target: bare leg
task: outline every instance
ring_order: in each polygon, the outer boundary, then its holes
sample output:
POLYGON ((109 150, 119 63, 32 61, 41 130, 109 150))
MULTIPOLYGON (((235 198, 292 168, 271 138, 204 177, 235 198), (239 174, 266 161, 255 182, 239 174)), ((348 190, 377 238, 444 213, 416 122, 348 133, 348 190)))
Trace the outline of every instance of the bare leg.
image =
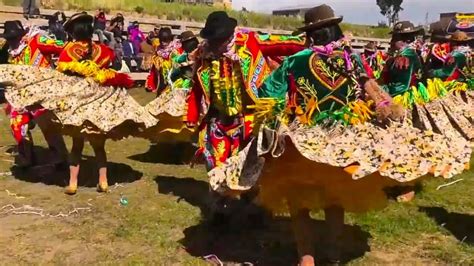
POLYGON ((298 252, 300 259, 299 265, 304 266, 315 266, 315 261, 314 234, 312 226, 312 222, 311 218, 309 214, 309 210, 303 210, 293 209, 290 205, 291 219, 291 223, 293 231, 297 245, 298 252))
POLYGON ((70 161, 70 176, 69 185, 67 189, 66 190, 66 194, 74 194, 77 192, 78 176, 80 168, 80 164, 85 141, 84 138, 78 137, 73 137, 72 140, 73 140, 73 144, 71 152, 70 161))
POLYGON ((105 150, 105 138, 103 137, 98 136, 93 139, 89 140, 94 150, 95 155, 98 166, 99 172, 99 180, 98 191, 101 192, 107 192, 108 188, 107 173, 107 158, 105 150))
POLYGON ((342 242, 341 241, 343 233, 344 223, 344 209, 340 207, 335 206, 325 209, 325 218, 329 232, 329 249, 330 251, 328 255, 331 262, 336 262, 340 261, 341 253, 341 246, 342 242))

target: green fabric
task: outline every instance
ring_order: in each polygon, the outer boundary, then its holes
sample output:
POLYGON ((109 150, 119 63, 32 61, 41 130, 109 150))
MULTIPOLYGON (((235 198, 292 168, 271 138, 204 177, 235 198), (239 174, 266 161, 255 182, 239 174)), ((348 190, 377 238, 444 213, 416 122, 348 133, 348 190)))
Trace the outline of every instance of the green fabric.
POLYGON ((403 56, 409 58, 409 65, 408 69, 397 69, 392 61, 392 65, 389 66, 389 75, 390 77, 387 85, 384 86, 384 89, 392 96, 396 96, 401 94, 408 90, 411 87, 413 75, 421 69, 421 63, 418 55, 415 49, 411 48, 405 48, 400 54, 399 56, 403 56))
MULTIPOLYGON (((278 113, 284 110, 286 106, 286 97, 291 88, 290 77, 295 81, 298 91, 297 105, 305 109, 307 103, 300 94, 306 95, 309 98, 315 95, 318 102, 318 107, 311 118, 316 124, 326 118, 342 118, 344 111, 343 107, 346 105, 329 97, 334 97, 345 103, 355 98, 354 92, 351 88, 351 81, 342 77, 340 85, 338 89, 330 88, 322 82, 322 76, 317 77, 316 72, 311 70, 311 62, 313 51, 307 49, 285 59, 281 66, 269 76, 259 90, 259 98, 275 98, 279 104, 274 107, 274 112, 278 113)), ((337 61, 341 60, 345 65, 342 55, 331 58, 337 61)), ((325 62, 327 58, 319 57, 320 62, 325 62)))
POLYGON ((463 67, 466 63, 467 59, 465 54, 458 52, 453 52, 452 55, 455 59, 455 63, 451 65, 446 65, 442 68, 433 70, 433 73, 434 77, 439 78, 444 80, 452 75, 456 69, 462 69, 463 67))

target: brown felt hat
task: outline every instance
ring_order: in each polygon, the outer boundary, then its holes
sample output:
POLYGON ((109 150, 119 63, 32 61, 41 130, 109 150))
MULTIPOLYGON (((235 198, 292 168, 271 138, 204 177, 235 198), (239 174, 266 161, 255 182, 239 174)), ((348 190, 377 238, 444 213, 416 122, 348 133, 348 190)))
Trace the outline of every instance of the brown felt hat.
POLYGON ((335 16, 334 10, 330 6, 326 5, 322 5, 312 8, 305 13, 305 17, 304 22, 305 26, 298 28, 299 31, 308 31, 323 28, 329 25, 339 24, 343 20, 343 16, 335 16))
POLYGON ((364 47, 364 49, 365 51, 376 52, 378 49, 376 42, 372 41, 368 42, 364 47))
POLYGON ((465 42, 473 40, 473 38, 468 36, 468 34, 466 32, 460 31, 459 30, 455 32, 448 37, 448 40, 454 42, 465 42))
POLYGON ((197 36, 191 31, 185 31, 180 34, 179 39, 182 41, 180 42, 184 42, 197 38, 197 36))
POLYGON ((411 34, 420 32, 420 33, 424 32, 424 29, 421 27, 415 27, 414 24, 409 21, 400 21, 395 24, 391 32, 389 32, 393 35, 398 34, 411 34))

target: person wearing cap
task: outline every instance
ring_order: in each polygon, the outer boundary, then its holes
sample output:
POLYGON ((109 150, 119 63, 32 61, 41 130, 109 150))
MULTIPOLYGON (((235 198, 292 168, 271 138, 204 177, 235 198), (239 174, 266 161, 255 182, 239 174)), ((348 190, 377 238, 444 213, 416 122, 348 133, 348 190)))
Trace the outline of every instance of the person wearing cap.
MULTIPOLYGON (((209 14, 204 27, 200 33, 200 37, 204 40, 193 54, 194 61, 193 74, 193 84, 187 100, 187 112, 184 119, 186 124, 189 128, 195 128, 199 123, 199 148, 196 154, 196 158, 205 158, 209 173, 218 166, 223 164, 227 158, 239 152, 251 138, 253 113, 250 107, 255 102, 257 95, 257 89, 272 70, 267 59, 291 55, 304 49, 304 39, 296 36, 278 36, 266 34, 260 34, 242 29, 237 29, 237 20, 228 16, 223 10, 209 14)), ((227 198, 213 193, 213 218, 227 215, 225 208, 227 198)))
MULTIPOLYGON (((93 31, 94 33, 93 22, 94 18, 85 12, 81 12, 73 15, 65 22, 64 27, 73 40, 66 45, 63 51, 59 56, 57 66, 57 70, 68 74, 83 76, 89 76, 96 73, 98 69, 109 69, 114 58, 113 50, 104 44, 97 44, 92 41, 93 31)), ((85 137, 73 137, 73 142, 70 159, 70 177, 69 184, 65 191, 66 194, 73 195, 77 193, 78 183, 78 177, 83 150, 85 142, 85 137)), ((87 139, 93 147, 99 170, 99 180, 97 188, 99 192, 108 192, 107 169, 107 159, 105 149, 105 137, 101 135, 97 135, 96 137, 87 139)), ((111 84, 116 85, 120 81, 110 80, 118 78, 115 76, 102 81, 104 85, 111 84)))
POLYGON ((410 21, 402 21, 395 24, 391 33, 392 35, 391 44, 389 52, 391 56, 386 65, 383 78, 385 86, 390 95, 395 96, 402 94, 412 87, 418 84, 421 73, 424 60, 422 59, 421 50, 423 46, 420 41, 419 36, 424 35, 424 29, 421 27, 415 27, 410 21))
POLYGON ((163 91, 168 89, 170 85, 168 81, 169 74, 172 68, 172 62, 175 57, 180 55, 182 52, 179 41, 175 40, 173 35, 171 29, 166 27, 161 27, 158 33, 159 44, 156 50, 155 54, 153 58, 153 64, 150 70, 145 86, 147 90, 157 94, 158 97, 163 91))
MULTIPOLYGON (((35 27, 32 27, 28 30, 25 29, 20 21, 6 21, 4 24, 4 31, 3 35, 8 44, 9 62, 11 64, 29 65, 49 68, 53 67, 51 56, 60 54, 64 47, 64 43, 58 40, 54 40, 50 38, 42 31, 35 27)), ((33 165, 35 162, 33 151, 33 140, 30 132, 30 128, 34 119, 40 128, 47 142, 50 149, 54 154, 53 162, 57 165, 63 164, 67 159, 67 150, 62 137, 59 133, 59 128, 52 126, 50 127, 45 123, 46 119, 50 114, 44 110, 40 109, 30 112, 8 108, 11 120, 11 127, 13 135, 18 145, 19 152, 18 165, 25 167, 33 165)))
POLYGON ((256 100, 257 90, 271 71, 267 58, 291 55, 304 49, 304 40, 296 36, 282 36, 264 35, 244 30, 236 30, 237 20, 228 16, 225 11, 217 11, 210 14, 207 19, 204 27, 199 36, 205 40, 195 53, 195 70, 193 87, 188 98, 188 109, 185 121, 190 128, 196 126, 200 119, 203 109, 202 100, 206 103, 208 111, 201 123, 201 135, 199 156, 204 155, 207 161, 209 171, 219 165, 242 148, 242 142, 248 139, 252 130, 251 123, 252 116, 248 106, 256 100), (223 135, 225 138, 218 138, 217 135, 223 135), (217 147, 224 147, 224 149, 217 149, 217 147))
POLYGON ((188 90, 192 87, 192 78, 194 61, 193 56, 193 52, 197 49, 199 45, 199 41, 197 37, 192 31, 186 31, 180 34, 179 39, 183 52, 182 54, 173 58, 173 68, 170 74, 170 83, 172 88, 175 89, 176 88, 188 90))
POLYGON ((361 55, 361 59, 364 66, 365 71, 369 77, 379 79, 382 73, 385 63, 387 59, 387 55, 383 52, 378 50, 377 44, 375 42, 371 41, 364 46, 364 50, 361 55))
POLYGON ((432 45, 429 59, 427 63, 429 64, 428 68, 430 72, 429 75, 432 78, 437 78, 447 82, 452 81, 467 81, 469 70, 468 62, 470 58, 471 50, 468 45, 473 39, 468 36, 465 32, 457 31, 450 35, 444 35, 444 43, 436 43, 432 45))
MULTIPOLYGON (((388 187, 408 185, 427 174, 426 159, 435 169, 455 170, 449 174, 444 172, 445 177, 464 171, 465 162, 469 161, 468 142, 459 139, 460 145, 453 145, 448 136, 414 128, 410 122, 400 123, 390 123, 390 121, 403 121, 406 110, 399 104, 373 79, 369 78, 361 63, 360 56, 351 49, 350 40, 345 38, 339 25, 343 18, 335 15, 333 9, 325 4, 306 11, 305 26, 299 29, 306 33, 308 48, 285 59, 282 63, 257 89, 257 97, 250 107, 255 125, 262 125, 252 133, 259 136, 249 141, 238 151, 208 172, 212 189, 224 195, 233 195, 258 188, 258 202, 275 213, 290 213, 301 265, 315 265, 314 235, 310 212, 324 210, 328 236, 327 259, 337 264, 340 260, 345 211, 359 213, 380 209, 389 204, 385 191, 388 187), (437 150, 443 150, 443 160, 439 162, 437 150), (459 160, 464 162, 456 165, 456 169, 447 167, 459 160), (427 153, 427 146, 434 149, 427 153)), ((231 140, 237 131, 228 131, 228 124, 213 124, 211 119, 209 132, 216 132, 213 145, 217 148, 223 146, 221 139, 231 140)), ((212 99, 229 95, 230 90, 215 91, 208 89, 203 91, 212 99)), ((218 75, 209 72, 210 82, 218 75)), ((236 145, 229 140, 227 145, 236 145)), ((208 116, 212 111, 212 104, 208 116)))

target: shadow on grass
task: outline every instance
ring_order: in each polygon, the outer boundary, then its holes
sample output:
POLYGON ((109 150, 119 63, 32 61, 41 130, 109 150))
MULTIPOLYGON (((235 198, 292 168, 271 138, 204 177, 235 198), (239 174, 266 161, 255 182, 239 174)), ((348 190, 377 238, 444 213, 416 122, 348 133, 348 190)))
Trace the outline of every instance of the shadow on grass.
POLYGON ((460 241, 474 246, 474 215, 455 213, 448 212, 446 209, 439 207, 420 207, 420 211, 425 213, 431 218, 438 224, 447 230, 460 241))
POLYGON ((162 143, 154 144, 150 145, 149 149, 146 153, 134 155, 127 158, 144 163, 156 163, 167 164, 180 165, 184 164, 189 163, 194 155, 196 148, 190 143, 184 142, 182 143, 162 143))
MULTIPOLYGON (((159 176, 155 179, 160 193, 178 197, 178 201, 183 200, 201 209, 204 218, 200 224, 184 229, 185 238, 180 241, 190 255, 197 257, 202 257, 212 254, 216 255, 221 261, 241 264, 247 262, 257 265, 294 265, 298 258, 296 248, 290 226, 290 221, 288 217, 271 218, 263 211, 254 205, 240 201, 230 202, 231 217, 226 220, 209 219, 210 211, 208 205, 210 197, 208 184, 203 181, 198 181, 191 178, 180 178, 159 176)), ((342 262, 346 263, 363 256, 369 250, 368 241, 370 235, 357 226, 346 225, 342 248, 343 254, 342 262)), ((316 240, 317 259, 324 259, 327 252, 327 231, 326 224, 321 221, 313 221, 317 233, 316 240)))
MULTIPOLYGON (((52 165, 48 164, 48 159, 50 155, 50 151, 48 149, 41 147, 35 147, 34 151, 36 155, 38 165, 33 167, 24 169, 13 166, 11 170, 14 177, 20 180, 32 183, 42 183, 48 185, 65 186, 68 184, 69 176, 69 170, 67 165, 59 169, 52 165)), ((125 164, 120 163, 108 162, 107 166, 108 170, 108 180, 109 184, 122 183, 131 183, 140 179, 143 175, 142 173, 137 171, 125 164)), ((93 187, 97 186, 98 180, 98 170, 94 157, 84 156, 81 165, 79 177, 79 186, 88 187, 93 187)))

